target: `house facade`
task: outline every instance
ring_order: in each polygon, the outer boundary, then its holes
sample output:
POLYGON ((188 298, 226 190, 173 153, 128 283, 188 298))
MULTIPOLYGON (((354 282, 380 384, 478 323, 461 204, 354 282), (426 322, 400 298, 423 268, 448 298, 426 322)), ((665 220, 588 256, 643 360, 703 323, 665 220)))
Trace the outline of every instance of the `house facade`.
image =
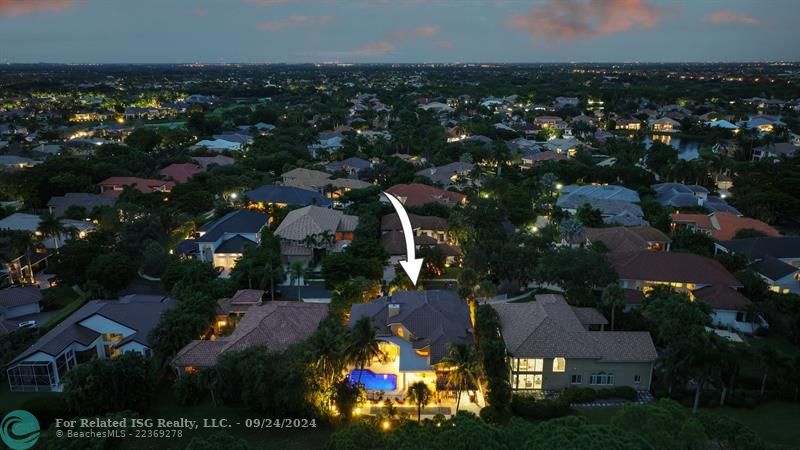
POLYGON ((719 241, 715 244, 716 252, 743 254, 747 257, 750 263, 749 267, 761 276, 768 284, 771 291, 778 293, 800 293, 800 237, 786 236, 779 237, 760 237, 723 241, 719 241))
POLYGON ((275 235, 281 239, 281 251, 285 261, 290 263, 294 261, 313 262, 315 250, 339 251, 348 243, 354 239, 354 232, 358 225, 358 217, 344 214, 343 212, 317 206, 306 206, 306 207, 290 211, 275 231, 275 235))
POLYGON ((132 350, 149 356, 151 349, 148 334, 157 324, 163 312, 175 306, 175 301, 165 296, 132 295, 116 300, 93 300, 79 309, 43 336, 33 345, 11 361, 7 367, 7 377, 11 391, 48 391, 61 392, 63 388, 63 378, 67 372, 79 364, 94 358, 112 358, 132 350))
POLYGON ((653 364, 657 357, 656 349, 648 332, 621 332, 603 331, 607 320, 594 308, 579 308, 570 306, 561 295, 537 295, 535 302, 519 303, 501 303, 492 305, 498 313, 510 368, 509 380, 513 391, 534 393, 545 391, 558 391, 571 386, 598 388, 628 386, 638 390, 649 390, 652 378, 653 364))
POLYGON ((255 245, 259 243, 262 231, 269 221, 268 214, 256 211, 242 210, 235 210, 218 219, 201 226, 195 233, 195 237, 181 242, 177 245, 178 252, 190 257, 194 257, 204 262, 210 263, 215 267, 221 267, 225 270, 232 269, 242 254, 246 245, 255 245))

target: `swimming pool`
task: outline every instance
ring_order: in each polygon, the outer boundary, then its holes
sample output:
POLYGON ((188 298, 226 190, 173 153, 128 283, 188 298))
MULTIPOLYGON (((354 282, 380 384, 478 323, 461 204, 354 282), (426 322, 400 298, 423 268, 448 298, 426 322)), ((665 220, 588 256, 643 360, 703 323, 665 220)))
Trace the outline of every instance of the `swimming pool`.
POLYGON ((363 371, 356 369, 351 372, 349 376, 350 382, 354 384, 359 381, 359 373, 361 373, 361 377, 360 381, 364 386, 366 390, 379 391, 393 391, 397 389, 397 376, 393 374, 377 374, 369 370, 363 370, 363 371))

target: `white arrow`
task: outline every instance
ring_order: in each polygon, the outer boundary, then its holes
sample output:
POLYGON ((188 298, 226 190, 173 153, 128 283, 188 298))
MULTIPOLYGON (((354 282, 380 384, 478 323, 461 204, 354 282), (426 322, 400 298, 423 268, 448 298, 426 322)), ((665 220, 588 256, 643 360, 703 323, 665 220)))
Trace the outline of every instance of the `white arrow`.
POLYGON ((415 251, 415 245, 413 231, 408 214, 405 210, 401 202, 394 196, 386 192, 382 192, 392 204, 397 213, 400 220, 403 231, 407 252, 407 261, 400 261, 401 266, 405 270, 413 284, 416 286, 419 274, 422 268, 423 258, 416 258, 415 251))

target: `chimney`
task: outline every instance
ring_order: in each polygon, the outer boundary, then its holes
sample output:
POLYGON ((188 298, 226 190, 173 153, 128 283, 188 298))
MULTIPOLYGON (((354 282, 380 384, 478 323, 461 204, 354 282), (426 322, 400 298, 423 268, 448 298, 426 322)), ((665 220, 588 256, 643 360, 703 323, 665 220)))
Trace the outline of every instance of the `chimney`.
POLYGON ((387 308, 388 306, 388 317, 390 318, 395 316, 399 314, 400 310, 400 304, 398 303, 388 303, 387 308))

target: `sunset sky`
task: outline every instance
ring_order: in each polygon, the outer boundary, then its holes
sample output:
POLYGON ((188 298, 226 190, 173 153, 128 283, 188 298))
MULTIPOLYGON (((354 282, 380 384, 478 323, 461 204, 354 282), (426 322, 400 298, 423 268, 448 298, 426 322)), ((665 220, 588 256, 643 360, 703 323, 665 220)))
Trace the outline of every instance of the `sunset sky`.
POLYGON ((0 62, 133 63, 202 62, 503 62, 732 61, 798 60, 800 55, 800 0, 696 0, 676 1, 650 0, 27 0, 0 0, 0 62))

